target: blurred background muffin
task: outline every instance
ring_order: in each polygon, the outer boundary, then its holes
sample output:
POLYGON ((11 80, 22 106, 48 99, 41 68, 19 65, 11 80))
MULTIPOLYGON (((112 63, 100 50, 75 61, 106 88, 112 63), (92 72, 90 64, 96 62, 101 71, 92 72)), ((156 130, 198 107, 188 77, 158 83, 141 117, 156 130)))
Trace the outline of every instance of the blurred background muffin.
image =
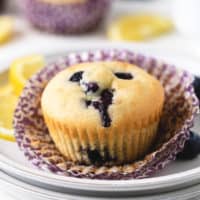
POLYGON ((22 0, 22 5, 25 15, 28 19, 34 26, 39 28, 43 30, 46 30, 50 32, 63 33, 81 33, 86 32, 95 28, 102 20, 108 11, 110 4, 110 0, 22 0))
POLYGON ((2 0, 0 2, 0 12, 4 9, 5 3, 5 2, 6 1, 2 0))

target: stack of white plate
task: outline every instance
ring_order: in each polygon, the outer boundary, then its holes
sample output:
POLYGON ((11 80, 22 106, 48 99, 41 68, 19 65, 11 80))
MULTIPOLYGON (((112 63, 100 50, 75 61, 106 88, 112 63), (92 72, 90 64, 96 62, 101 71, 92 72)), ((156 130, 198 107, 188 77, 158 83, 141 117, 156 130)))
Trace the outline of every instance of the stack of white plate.
MULTIPOLYGON (((19 151, 16 143, 12 143, 0 141, 0 189, 7 192, 17 199, 24 200, 32 199, 35 200, 52 199, 50 200, 67 199, 122 199, 169 200, 177 200, 200 199, 200 157, 190 161, 176 161, 172 163, 166 168, 151 178, 138 180, 109 181, 105 180, 97 180, 81 179, 61 176, 41 171, 33 167, 24 157, 23 153, 19 151)), ((105 48, 125 48, 144 53, 166 60, 169 63, 175 64, 178 66, 189 66, 188 69, 193 73, 198 74, 198 58, 194 58, 184 53, 175 52, 145 47, 132 48, 131 46, 124 45, 106 46, 100 45, 102 46, 96 46, 95 49, 104 47, 105 48)), ((196 119, 195 128, 196 132, 200 131, 199 118, 196 119)), ((47 59, 51 60, 55 58, 56 53, 54 56, 50 55, 46 55, 47 59)), ((61 49, 62 54, 66 54, 70 49, 61 49)), ((78 48, 83 50, 83 46, 78 48)), ((78 49, 74 49, 76 52, 78 49)))

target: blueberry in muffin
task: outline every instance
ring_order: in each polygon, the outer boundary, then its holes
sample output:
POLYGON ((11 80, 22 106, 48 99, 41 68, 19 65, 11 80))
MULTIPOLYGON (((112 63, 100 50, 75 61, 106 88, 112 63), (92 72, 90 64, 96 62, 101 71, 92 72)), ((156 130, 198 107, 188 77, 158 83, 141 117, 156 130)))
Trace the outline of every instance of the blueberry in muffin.
POLYGON ((109 62, 99 62, 83 63, 72 66, 57 74, 47 85, 43 92, 41 100, 43 115, 51 136, 60 152, 69 160, 81 164, 120 164, 129 163, 143 157, 149 150, 155 140, 158 126, 162 112, 164 101, 164 90, 160 82, 143 70, 136 66, 128 63, 115 61, 109 62))

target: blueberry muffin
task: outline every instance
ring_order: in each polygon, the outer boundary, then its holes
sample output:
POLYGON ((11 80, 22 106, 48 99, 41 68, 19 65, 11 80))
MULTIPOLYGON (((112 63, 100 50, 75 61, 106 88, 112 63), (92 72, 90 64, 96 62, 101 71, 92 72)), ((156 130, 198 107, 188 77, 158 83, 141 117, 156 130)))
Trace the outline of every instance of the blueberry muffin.
POLYGON ((164 90, 160 82, 143 70, 136 66, 125 62, 111 61, 113 62, 99 62, 83 63, 70 67, 59 73, 48 83, 42 94, 41 103, 43 115, 51 136, 60 152, 69 160, 79 164, 120 164, 129 163, 143 157, 150 149, 155 139, 164 101, 164 90))
POLYGON ((46 30, 50 32, 65 33, 80 33, 88 31, 95 28, 104 17, 108 10, 110 4, 110 0, 22 0, 23 4, 22 7, 26 16, 33 25, 41 29, 46 30))

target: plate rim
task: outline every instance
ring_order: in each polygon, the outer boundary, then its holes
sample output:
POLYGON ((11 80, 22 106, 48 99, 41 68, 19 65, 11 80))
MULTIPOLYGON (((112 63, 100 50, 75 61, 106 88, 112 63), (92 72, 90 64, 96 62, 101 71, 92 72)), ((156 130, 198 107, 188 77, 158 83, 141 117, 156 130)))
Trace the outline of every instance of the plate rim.
MULTIPOLYGON (((62 43, 55 44, 53 50, 49 44, 39 47, 37 47, 33 48, 29 54, 42 54, 47 57, 51 56, 66 55, 63 53, 82 51, 105 49, 116 49, 120 48, 122 49, 135 51, 135 52, 143 54, 149 57, 158 57, 155 54, 157 53, 162 55, 165 53, 172 56, 173 55, 178 56, 182 55, 183 59, 186 55, 194 62, 194 60, 200 62, 200 58, 198 53, 186 48, 184 49, 180 49, 172 47, 167 46, 169 47, 164 46, 164 48, 160 45, 155 45, 146 43, 128 42, 112 42, 98 41, 94 43, 95 42, 92 42, 84 41, 79 44, 78 42, 73 44, 70 44, 70 47, 62 43)), ((0 72, 7 69, 9 64, 14 59, 6 58, 6 60, 0 60, 1 67, 0 68, 0 72)), ((196 69, 193 73, 190 68, 189 70, 182 66, 176 66, 182 70, 191 71, 189 72, 200 76, 200 71, 196 69)), ((16 55, 11 55, 15 58, 22 56, 27 55, 27 52, 20 52, 20 54, 19 55, 16 51, 16 55)), ((165 62, 167 60, 165 59, 160 58, 158 59, 165 62)), ((170 62, 166 62, 169 63, 170 65, 170 62)))
POLYGON ((3 171, 10 172, 12 175, 14 169, 14 174, 22 178, 28 178, 36 182, 45 183, 52 183, 49 185, 62 187, 65 186, 66 188, 88 190, 88 186, 90 191, 113 191, 113 187, 117 190, 124 191, 139 191, 163 189, 172 188, 176 187, 181 188, 177 186, 183 186, 183 179, 188 186, 194 185, 200 183, 200 167, 182 172, 174 174, 157 177, 143 179, 121 180, 101 180, 93 179, 95 180, 88 179, 82 178, 84 179, 78 178, 61 176, 54 174, 38 170, 34 168, 30 169, 29 168, 14 162, 6 157, 2 159, 0 154, 0 167, 2 167, 3 171), (71 185, 65 185, 66 183, 71 185), (153 183, 153 188, 151 187, 153 183))
MULTIPOLYGON (((51 191, 45 188, 41 188, 37 186, 26 183, 11 176, 1 171, 0 172, 0 182, 2 182, 8 184, 16 189, 27 193, 30 192, 40 197, 41 198, 45 198, 49 199, 51 197, 52 200, 56 200, 62 198, 78 197, 82 199, 94 199, 94 195, 90 195, 89 193, 85 193, 84 195, 79 194, 81 193, 72 194, 68 194, 61 192, 51 191)), ((147 196, 144 194, 139 195, 136 196, 130 192, 128 196, 123 196, 123 194, 119 194, 117 197, 121 199, 125 199, 125 197, 131 197, 135 199, 139 197, 139 198, 143 199, 147 199, 147 197, 152 199, 160 199, 161 195, 164 195, 164 198, 168 199, 169 197, 173 197, 173 199, 177 199, 181 200, 195 197, 196 199, 196 195, 200 196, 200 193, 198 189, 200 188, 200 184, 197 184, 197 185, 189 187, 186 189, 183 188, 179 190, 173 191, 169 192, 171 193, 167 193, 157 194, 153 193, 147 196)), ((103 196, 98 196, 98 199, 105 199, 105 195, 103 196)), ((115 197, 112 195, 108 197, 113 197, 111 198, 115 197)))

